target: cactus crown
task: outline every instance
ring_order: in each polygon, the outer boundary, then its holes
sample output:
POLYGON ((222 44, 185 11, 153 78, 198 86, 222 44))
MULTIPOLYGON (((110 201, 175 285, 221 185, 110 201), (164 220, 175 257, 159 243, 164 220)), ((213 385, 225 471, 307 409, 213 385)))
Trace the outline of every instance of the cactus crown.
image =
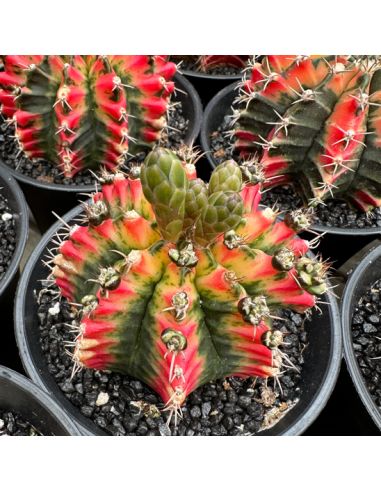
POLYGON ((276 215, 271 209, 259 210, 260 191, 259 184, 243 183, 240 168, 234 161, 227 161, 215 169, 208 185, 196 177, 194 167, 169 150, 158 148, 148 155, 141 171, 141 179, 118 174, 103 180, 102 192, 96 193, 86 208, 88 224, 71 228, 67 239, 62 242, 55 257, 52 275, 61 292, 77 309, 75 348, 74 352, 75 368, 82 366, 119 371, 141 379, 160 394, 166 406, 176 418, 187 395, 200 385, 214 379, 231 375, 241 376, 276 377, 285 357, 281 350, 282 337, 271 329, 271 317, 281 306, 303 312, 315 305, 316 296, 326 291, 325 265, 304 256, 308 249, 308 243, 296 237, 295 229, 276 219, 276 215))
POLYGON ((381 77, 380 62, 377 57, 300 56, 266 56, 260 64, 254 60, 249 70, 250 78, 243 80, 237 101, 240 109, 235 115, 235 148, 244 155, 262 152, 261 159, 267 178, 272 178, 266 185, 275 186, 292 182, 300 192, 304 200, 314 205, 330 197, 345 199, 365 211, 381 204, 381 112, 381 77))
POLYGON ((177 67, 160 56, 4 56, 4 71, 0 75, 0 102, 3 115, 14 120, 16 138, 22 151, 31 159, 44 158, 60 166, 64 175, 70 177, 83 168, 97 169, 101 166, 112 169, 125 162, 126 158, 151 147, 159 139, 161 131, 166 124, 166 114, 170 94, 174 88, 172 78, 177 67))

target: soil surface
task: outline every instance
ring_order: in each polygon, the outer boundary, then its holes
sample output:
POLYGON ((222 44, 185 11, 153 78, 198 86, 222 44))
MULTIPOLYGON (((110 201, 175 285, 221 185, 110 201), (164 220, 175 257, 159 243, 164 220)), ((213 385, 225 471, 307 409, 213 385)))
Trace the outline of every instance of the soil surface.
MULTIPOLYGON (((43 159, 39 159, 33 162, 25 156, 20 154, 14 135, 14 127, 5 122, 0 115, 0 159, 8 166, 16 170, 20 173, 39 181, 50 183, 82 186, 94 184, 94 177, 88 170, 80 171, 72 178, 65 178, 58 167, 52 163, 43 159)), ((168 128, 166 135, 163 135, 163 145, 169 148, 178 148, 184 141, 189 123, 184 116, 181 104, 177 104, 169 114, 168 125, 172 128, 168 128)), ((144 160, 146 153, 140 153, 137 157, 138 162, 144 160)))
POLYGON ((355 308, 352 320, 352 342, 355 355, 368 390, 379 409, 381 412, 381 312, 380 308, 381 302, 381 280, 377 280, 366 292, 359 300, 358 304, 355 308))
POLYGON ((9 206, 6 198, 1 193, 1 188, 0 191, 0 282, 5 274, 11 262, 16 246, 16 222, 12 211, 9 206))
POLYGON ((183 409, 183 416, 176 429, 174 423, 166 424, 168 414, 160 411, 164 406, 159 396, 147 386, 137 379, 107 371, 82 370, 71 378, 73 363, 64 346, 65 342, 74 340, 66 323, 71 323, 74 318, 70 307, 64 299, 57 306, 57 297, 54 291, 40 291, 38 312, 41 348, 46 360, 48 369, 67 398, 84 416, 90 419, 102 430, 108 434, 117 435, 253 435, 274 424, 297 402, 300 396, 300 382, 304 359, 303 353, 307 344, 307 334, 304 328, 304 316, 288 311, 281 312, 284 321, 275 321, 275 326, 285 333, 283 352, 287 354, 296 369, 287 369, 279 378, 282 389, 282 394, 274 380, 269 379, 266 386, 264 381, 250 379, 244 380, 234 377, 211 382, 199 388, 189 395, 183 409))
POLYGON ((13 412, 5 411, 0 409, 0 437, 7 436, 37 436, 41 434, 33 425, 26 421, 19 415, 13 412))
MULTIPOLYGON (((352 207, 348 203, 335 199, 333 200, 327 200, 324 205, 318 205, 315 210, 315 223, 325 226, 343 228, 372 228, 381 227, 381 208, 376 208, 370 213, 363 212, 352 207)), ((276 205, 282 211, 287 211, 302 207, 303 203, 301 198, 291 186, 280 186, 266 191, 264 195, 261 203, 270 206, 276 205)), ((239 161, 239 157, 233 153, 231 142, 225 133, 230 127, 231 119, 227 115, 217 130, 212 134, 210 143, 213 157, 218 164, 228 159, 234 159, 239 161)))

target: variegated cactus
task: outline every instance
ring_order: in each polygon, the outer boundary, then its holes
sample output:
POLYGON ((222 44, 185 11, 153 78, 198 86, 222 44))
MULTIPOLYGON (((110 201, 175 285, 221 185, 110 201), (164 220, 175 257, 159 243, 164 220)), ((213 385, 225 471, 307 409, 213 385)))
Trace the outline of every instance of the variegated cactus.
POLYGON ((249 55, 202 55, 198 57, 197 63, 199 70, 206 73, 218 67, 232 67, 240 69, 244 69, 246 65, 247 60, 249 59, 249 55))
POLYGON ((184 61, 195 67, 198 71, 206 73, 210 72, 218 68, 223 67, 230 67, 242 70, 245 68, 247 60, 250 58, 249 55, 199 55, 201 56, 193 55, 175 55, 170 58, 178 63, 184 61))
POLYGON ((310 244, 295 235, 310 223, 301 210, 288 215, 285 221, 277 221, 277 214, 271 209, 258 209, 261 193, 253 172, 250 182, 243 182, 239 166, 233 161, 227 161, 215 169, 208 185, 197 179, 194 166, 169 150, 158 148, 147 156, 139 179, 134 171, 129 178, 119 174, 104 177, 102 189, 85 208, 89 224, 70 227, 68 238, 59 246, 52 274, 63 295, 78 309, 77 335, 73 354, 76 366, 117 371, 140 379, 157 391, 170 411, 169 420, 174 413, 176 419, 186 397, 197 387, 213 379, 233 375, 245 378, 250 376, 277 377, 286 358, 281 349, 283 340, 281 331, 272 330, 272 318, 280 307, 290 308, 301 313, 313 307, 317 297, 326 291, 325 265, 305 256, 310 244))
POLYGON ((17 56, 4 56, 4 71, 0 73, 0 96, 1 112, 6 118, 13 119, 16 127, 15 133, 20 149, 31 159, 44 158, 58 165, 66 177, 71 177, 83 169, 114 168, 141 150, 149 150, 159 139, 162 130, 166 125, 166 115, 170 95, 174 89, 173 77, 177 67, 162 56, 133 55, 129 56, 17 56))
POLYGON ((254 61, 249 71, 250 77, 243 81, 238 99, 239 106, 234 115, 235 125, 235 148, 243 155, 257 155, 264 168, 268 186, 275 186, 291 182, 299 191, 305 201, 313 205, 332 197, 346 200, 365 211, 381 205, 381 73, 379 57, 317 56, 279 56, 269 55, 259 63, 254 61))

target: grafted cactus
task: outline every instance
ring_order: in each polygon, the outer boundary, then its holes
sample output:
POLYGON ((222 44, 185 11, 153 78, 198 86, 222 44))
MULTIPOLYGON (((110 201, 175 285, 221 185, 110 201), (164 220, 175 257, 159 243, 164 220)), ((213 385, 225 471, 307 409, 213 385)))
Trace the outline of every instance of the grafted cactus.
POLYGON ((308 227, 308 220, 300 211, 287 215, 287 222, 277 221, 273 209, 259 210, 260 190, 258 184, 243 183, 240 167, 231 160, 215 168, 208 186, 195 177, 195 169, 169 150, 158 148, 148 155, 141 170, 141 179, 119 174, 105 178, 102 191, 96 194, 86 208, 88 224, 71 228, 67 239, 59 246, 52 274, 64 297, 77 306, 79 321, 75 326, 78 331, 73 355, 76 365, 95 369, 119 371, 140 379, 157 391, 170 411, 169 420, 174 412, 176 418, 187 395, 199 386, 213 379, 233 375, 243 377, 256 376, 265 378, 278 375, 285 357, 281 350, 282 333, 271 329, 273 316, 280 307, 291 308, 301 313, 313 307, 317 296, 325 292, 324 265, 305 256, 309 244, 296 236, 301 226, 308 227))
POLYGON ((313 205, 331 197, 343 199, 366 211, 381 205, 381 78, 380 63, 378 57, 312 56, 269 56, 263 59, 261 63, 253 62, 249 78, 243 81, 239 98, 239 107, 235 115, 235 148, 244 155, 256 155, 264 167, 268 187, 292 182, 305 200, 313 205))
POLYGON ((181 62, 184 61, 195 67, 198 71, 207 73, 221 67, 230 67, 240 69, 244 69, 246 65, 247 60, 249 59, 249 55, 180 55, 171 56, 171 59, 177 62, 181 62))
POLYGON ((166 61, 165 57, 140 55, 121 56, 24 56, 4 56, 4 72, 0 72, 0 102, 3 115, 8 118, 12 118, 16 126, 15 135, 21 150, 31 159, 44 158, 58 165, 65 176, 70 177, 85 168, 98 169, 102 166, 111 169, 125 162, 126 158, 133 156, 141 150, 148 150, 159 140, 162 129, 166 126, 166 114, 169 102, 169 96, 174 89, 172 78, 176 70, 175 64, 166 61))
POLYGON ((204 72, 208 72, 218 67, 233 67, 241 69, 245 68, 247 60, 249 59, 249 55, 202 55, 198 57, 197 64, 200 71, 204 72))

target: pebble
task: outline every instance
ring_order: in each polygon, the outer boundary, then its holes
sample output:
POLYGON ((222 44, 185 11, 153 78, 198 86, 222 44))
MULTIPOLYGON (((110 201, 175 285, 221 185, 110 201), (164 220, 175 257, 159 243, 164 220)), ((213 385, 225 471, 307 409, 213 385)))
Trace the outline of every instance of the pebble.
POLYGON ((0 410, 0 437, 9 436, 35 436, 42 435, 35 427, 22 417, 18 414, 8 410, 0 410))
POLYGON ((376 404, 381 409, 381 346, 380 342, 381 334, 380 318, 379 314, 380 310, 380 299, 381 279, 371 285, 360 299, 355 307, 352 319, 352 344, 355 355, 363 377, 369 392, 376 404))
POLYGON ((201 407, 202 415, 204 418, 208 416, 211 410, 212 406, 210 402, 204 402, 201 407))
POLYGON ((200 407, 196 405, 195 405, 191 407, 190 413, 193 418, 200 418, 202 414, 201 411, 200 407))
POLYGON ((101 406, 107 404, 109 400, 109 394, 104 392, 100 392, 98 395, 96 402, 96 406, 101 406))
POLYGON ((14 215, 10 213, 11 211, 9 207, 8 200, 0 193, 0 212, 2 220, 0 222, 0 281, 5 274, 12 260, 16 245, 16 221, 14 215))

